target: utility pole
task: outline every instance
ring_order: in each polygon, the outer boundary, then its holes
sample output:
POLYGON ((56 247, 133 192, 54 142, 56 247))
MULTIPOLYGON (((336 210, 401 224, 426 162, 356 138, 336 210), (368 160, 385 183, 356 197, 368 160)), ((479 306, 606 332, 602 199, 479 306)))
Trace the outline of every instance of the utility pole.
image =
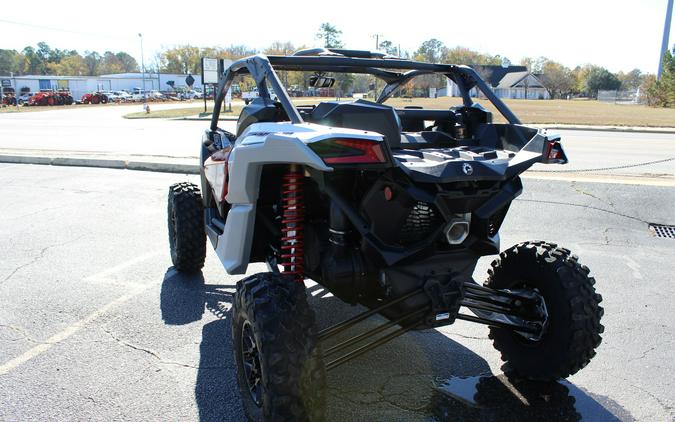
POLYGON ((379 50, 379 37, 384 35, 380 34, 373 34, 372 37, 374 37, 376 42, 375 45, 375 51, 379 50))
MULTIPOLYGON (((378 78, 374 76, 374 83, 373 100, 377 100, 378 84, 378 78)), ((375 44, 375 48, 374 52, 379 50, 379 37, 384 35, 380 34, 373 34, 372 37, 374 37, 376 42, 375 44)))
POLYGON ((663 57, 666 52, 668 48, 669 40, 669 35, 671 26, 671 22, 673 9, 673 0, 668 0, 664 30, 662 44, 660 52, 659 64, 657 76, 657 80, 661 78, 663 69, 663 57))
POLYGON ((19 107, 19 90, 16 79, 16 74, 15 76, 14 72, 10 72, 11 77, 13 78, 14 84, 14 94, 16 101, 16 107, 19 107))
POLYGON ((141 52, 142 70, 142 82, 144 98, 144 109, 148 108, 147 107, 147 94, 145 86, 145 70, 144 63, 143 42, 143 38, 141 33, 137 33, 140 39, 141 52))

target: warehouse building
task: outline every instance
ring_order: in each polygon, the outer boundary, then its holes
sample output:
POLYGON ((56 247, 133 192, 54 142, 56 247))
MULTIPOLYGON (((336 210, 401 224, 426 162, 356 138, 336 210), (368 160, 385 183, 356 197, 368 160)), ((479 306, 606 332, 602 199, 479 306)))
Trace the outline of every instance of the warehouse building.
POLYGON ((98 79, 104 81, 105 86, 103 91, 127 90, 125 91, 141 90, 144 86, 147 91, 157 90, 158 91, 171 91, 175 88, 182 89, 188 89, 186 78, 190 75, 194 80, 192 88, 202 89, 201 75, 172 74, 152 73, 145 73, 145 82, 142 73, 123 73, 117 74, 101 75, 98 79), (170 83, 173 82, 173 89, 170 83))
MULTIPOLYGON (((27 93, 35 93, 41 90, 55 90, 64 89, 69 90, 75 99, 81 98, 85 93, 98 91, 102 92, 124 90, 131 93, 141 91, 145 86, 146 91, 160 91, 164 92, 177 90, 187 89, 188 85, 186 79, 189 75, 181 74, 151 73, 147 72, 145 74, 139 73, 128 73, 93 76, 61 76, 39 75, 5 76, 1 75, 3 94, 16 93, 20 95, 27 93)), ((195 80, 191 88, 203 89, 201 75, 190 75, 195 80)))

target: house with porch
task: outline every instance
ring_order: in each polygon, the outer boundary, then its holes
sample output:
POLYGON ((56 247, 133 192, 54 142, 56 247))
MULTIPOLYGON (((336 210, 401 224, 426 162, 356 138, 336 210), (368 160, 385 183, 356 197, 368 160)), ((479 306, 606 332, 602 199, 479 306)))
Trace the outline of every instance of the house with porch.
MULTIPOLYGON (((486 65, 484 66, 472 66, 481 76, 490 85, 497 96, 504 99, 550 99, 550 95, 538 76, 528 71, 525 66, 510 66, 506 67, 486 65)), ((456 97, 460 95, 459 89, 455 83, 448 79, 446 89, 439 93, 439 95, 450 96, 456 97)), ((481 93, 474 87, 470 92, 471 97, 480 97, 481 93)))

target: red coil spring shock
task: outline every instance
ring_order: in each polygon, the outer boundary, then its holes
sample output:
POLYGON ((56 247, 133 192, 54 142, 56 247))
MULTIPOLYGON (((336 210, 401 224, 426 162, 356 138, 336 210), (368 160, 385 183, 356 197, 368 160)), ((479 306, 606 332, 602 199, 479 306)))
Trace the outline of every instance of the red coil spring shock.
POLYGON ((291 275, 298 281, 304 281, 304 251, 303 228, 305 213, 305 207, 303 195, 303 181, 304 175, 301 169, 296 165, 291 165, 288 172, 283 175, 282 180, 282 193, 281 197, 282 209, 281 265, 283 266, 283 274, 291 275))

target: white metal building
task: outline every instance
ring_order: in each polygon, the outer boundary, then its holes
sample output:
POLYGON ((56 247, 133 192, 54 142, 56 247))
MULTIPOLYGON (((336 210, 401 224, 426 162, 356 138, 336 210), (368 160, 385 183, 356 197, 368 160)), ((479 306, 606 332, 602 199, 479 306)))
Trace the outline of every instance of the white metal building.
MULTIPOLYGON (((143 73, 124 73, 120 74, 101 75, 99 79, 105 80, 108 85, 103 91, 127 90, 131 91, 135 89, 143 89, 143 73)), ((172 91, 171 86, 166 83, 173 80, 175 88, 187 88, 186 79, 188 75, 182 74, 171 74, 145 73, 145 90, 172 91)), ((191 75, 194 79, 193 88, 202 88, 201 75, 191 75)))
MULTIPOLYGON (((97 91, 110 91, 125 90, 130 92, 143 89, 150 91, 155 90, 165 92, 188 87, 186 80, 187 74, 145 73, 145 78, 141 72, 135 73, 112 74, 96 76, 64 76, 42 75, 0 76, 1 79, 10 81, 11 87, 5 87, 4 92, 16 92, 20 95, 27 92, 35 93, 45 89, 68 89, 77 101, 86 93, 97 91), (170 81, 174 81, 174 88, 166 83, 170 81)), ((201 75, 191 75, 194 79, 193 88, 203 89, 201 75)), ((229 65, 232 61, 226 60, 225 66, 229 65)))
POLYGON ((1 78, 11 80, 11 87, 20 95, 27 92, 34 93, 38 92, 42 89, 69 89, 75 99, 79 99, 84 93, 100 90, 107 85, 106 80, 95 77, 52 76, 46 75, 22 75, 24 76, 4 77, 1 78))

